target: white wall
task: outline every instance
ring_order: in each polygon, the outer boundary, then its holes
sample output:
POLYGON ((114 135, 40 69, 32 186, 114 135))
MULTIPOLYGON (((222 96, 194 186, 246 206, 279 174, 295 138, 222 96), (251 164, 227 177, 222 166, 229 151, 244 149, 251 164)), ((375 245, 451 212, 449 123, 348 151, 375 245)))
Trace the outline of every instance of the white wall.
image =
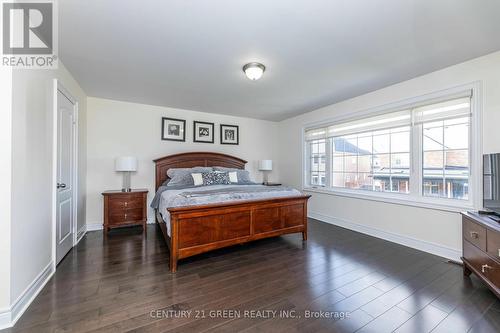
MULTIPOLYGON (((334 116, 357 112, 469 83, 481 80, 483 87, 483 153, 500 152, 500 132, 498 128, 500 121, 500 51, 492 54, 444 69, 367 94, 280 122, 280 154, 278 158, 282 181, 300 187, 302 170, 301 169, 302 152, 301 132, 304 125, 312 122, 324 120, 334 116), (283 149, 290 146, 295 148, 291 150, 283 149)), ((424 241, 457 251, 461 251, 461 220, 459 214, 428 209, 419 208, 323 194, 314 193, 310 203, 310 212, 327 220, 341 223, 346 222, 358 224, 361 229, 369 230, 373 228, 408 238, 424 241)))
POLYGON ((11 222, 11 155, 12 134, 11 130, 12 126, 12 69, 0 68, 0 165, 0 266, 0 328, 2 325, 2 313, 5 313, 10 305, 10 272, 11 260, 10 256, 11 222))
MULTIPOLYGON (((278 124, 273 122, 177 109, 94 98, 88 98, 87 167, 87 224, 95 226, 103 224, 102 191, 121 188, 121 175, 114 171, 114 159, 119 156, 128 155, 136 156, 139 161, 138 171, 132 175, 132 188, 149 188, 148 205, 154 195, 155 185, 155 176, 153 159, 182 152, 207 151, 224 153, 248 160, 247 168, 257 181, 263 178, 258 170, 257 161, 261 159, 277 159, 277 136, 278 124), (161 117, 167 117, 185 119, 187 128, 186 142, 161 141, 161 117), (193 120, 215 122, 215 144, 193 143, 193 120), (240 137, 240 145, 219 145, 219 127, 220 123, 239 125, 240 137)), ((270 175, 270 180, 279 180, 279 170, 275 169, 270 175)), ((149 220, 154 222, 154 212, 149 208, 149 220)))
POLYGON ((12 144, 12 196, 11 255, 12 259, 11 270, 11 305, 17 300, 51 261, 52 249, 52 192, 54 184, 52 184, 52 143, 53 125, 52 94, 53 79, 57 78, 75 97, 79 102, 79 166, 80 176, 78 196, 79 209, 78 214, 78 224, 83 225, 85 220, 86 150, 86 95, 60 61, 58 70, 28 70, 16 69, 13 74, 12 95, 12 144))

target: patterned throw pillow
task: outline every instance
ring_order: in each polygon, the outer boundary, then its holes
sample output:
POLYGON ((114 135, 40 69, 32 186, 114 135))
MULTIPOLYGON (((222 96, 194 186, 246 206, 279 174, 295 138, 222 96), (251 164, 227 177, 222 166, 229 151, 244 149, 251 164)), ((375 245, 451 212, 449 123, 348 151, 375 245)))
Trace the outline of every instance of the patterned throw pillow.
POLYGON ((216 166, 212 168, 216 171, 225 172, 236 172, 237 174, 237 182, 240 184, 251 184, 255 183, 252 180, 248 171, 241 169, 232 168, 220 167, 216 166))
POLYGON ((203 183, 204 186, 214 185, 231 184, 230 181, 229 176, 227 172, 209 172, 207 173, 202 173, 203 183))

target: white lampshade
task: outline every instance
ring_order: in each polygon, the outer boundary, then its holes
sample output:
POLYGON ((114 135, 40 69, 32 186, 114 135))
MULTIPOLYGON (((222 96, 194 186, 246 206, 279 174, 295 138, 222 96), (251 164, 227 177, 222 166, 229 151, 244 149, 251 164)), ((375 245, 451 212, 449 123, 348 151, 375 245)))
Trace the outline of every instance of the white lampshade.
POLYGON ((116 158, 115 163, 115 171, 137 171, 137 167, 138 161, 137 163, 137 158, 129 156, 123 156, 125 157, 120 157, 116 158))
POLYGON ((259 163, 259 170, 262 171, 271 171, 272 169, 272 160, 260 160, 259 163))

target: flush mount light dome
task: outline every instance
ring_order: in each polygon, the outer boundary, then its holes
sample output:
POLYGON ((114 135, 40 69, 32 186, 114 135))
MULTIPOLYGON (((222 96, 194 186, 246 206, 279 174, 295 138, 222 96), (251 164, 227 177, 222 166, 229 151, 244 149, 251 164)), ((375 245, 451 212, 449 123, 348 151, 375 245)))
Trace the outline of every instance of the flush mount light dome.
POLYGON ((251 80, 257 80, 261 78, 265 70, 265 66, 263 64, 255 62, 253 62, 247 64, 243 66, 243 70, 246 76, 251 80))

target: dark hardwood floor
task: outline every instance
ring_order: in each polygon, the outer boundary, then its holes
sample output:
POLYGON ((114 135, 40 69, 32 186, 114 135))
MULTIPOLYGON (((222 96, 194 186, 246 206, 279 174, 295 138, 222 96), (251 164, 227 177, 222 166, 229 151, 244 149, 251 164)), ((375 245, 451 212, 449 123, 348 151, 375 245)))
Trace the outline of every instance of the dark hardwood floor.
POLYGON ((308 241, 304 243, 300 234, 264 240, 216 251, 180 261, 178 273, 168 273, 168 252, 157 226, 148 226, 147 237, 143 236, 140 228, 113 230, 105 240, 100 232, 90 232, 67 256, 58 267, 56 274, 13 328, 1 332, 240 332, 454 332, 500 332, 500 301, 475 277, 463 278, 461 266, 447 263, 446 259, 310 219, 308 241), (336 318, 305 318, 309 315, 316 316, 328 314, 336 318))

